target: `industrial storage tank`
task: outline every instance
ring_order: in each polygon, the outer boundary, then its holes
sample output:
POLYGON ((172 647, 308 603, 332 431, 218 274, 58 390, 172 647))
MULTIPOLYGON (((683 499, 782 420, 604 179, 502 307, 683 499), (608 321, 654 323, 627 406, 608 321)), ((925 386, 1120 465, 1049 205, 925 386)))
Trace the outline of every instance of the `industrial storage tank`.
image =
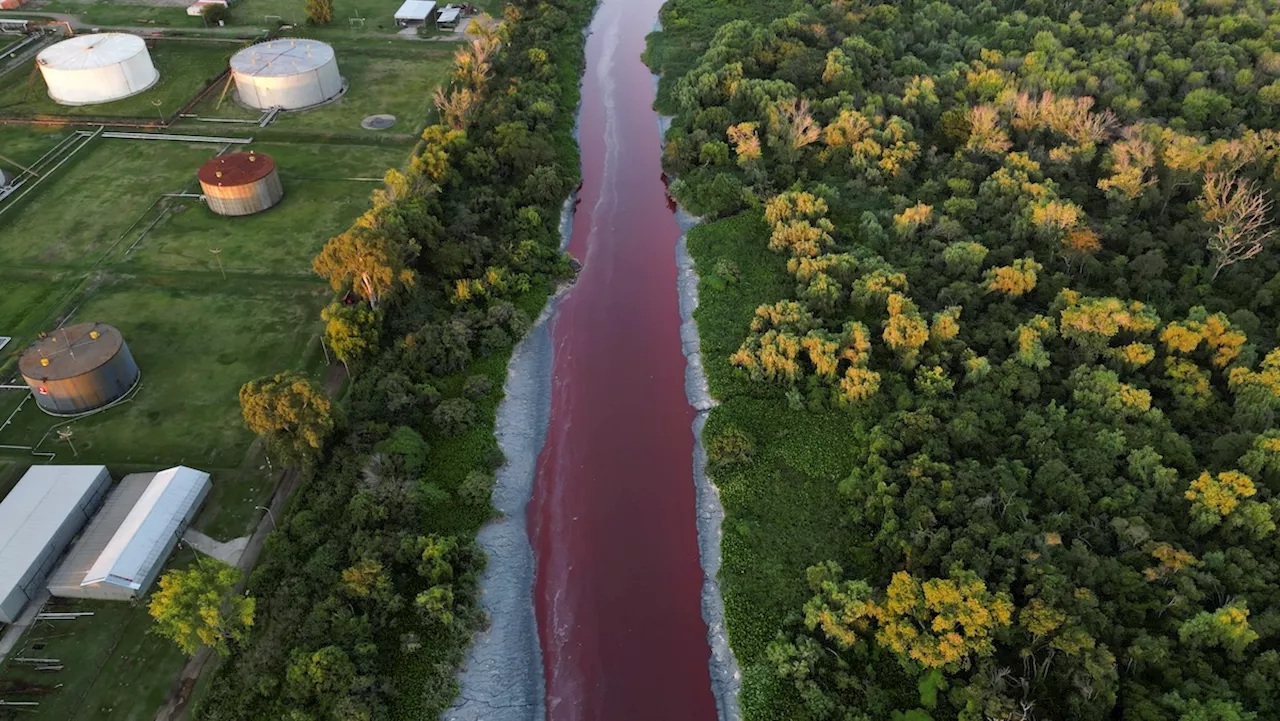
POLYGON ((276 107, 286 110, 305 108, 321 104, 339 95, 343 88, 333 48, 320 41, 301 39, 279 39, 253 45, 238 52, 231 58, 230 65, 241 102, 253 108, 264 110, 276 107))
POLYGON ((273 159, 266 155, 249 150, 212 158, 199 169, 198 176, 208 207, 216 214, 227 216, 241 216, 260 212, 277 204, 283 198, 283 190, 273 159))
POLYGON ((75 415, 105 406, 122 398, 137 384, 140 372, 119 330, 104 323, 83 323, 62 328, 42 336, 25 350, 19 361, 19 369, 41 409, 53 415, 75 415))
POLYGON ((159 76, 143 40, 138 36, 122 33, 104 33, 72 37, 42 50, 37 57, 37 64, 47 85, 49 96, 58 103, 66 105, 84 105, 110 102, 131 96, 149 89, 158 81, 159 76))

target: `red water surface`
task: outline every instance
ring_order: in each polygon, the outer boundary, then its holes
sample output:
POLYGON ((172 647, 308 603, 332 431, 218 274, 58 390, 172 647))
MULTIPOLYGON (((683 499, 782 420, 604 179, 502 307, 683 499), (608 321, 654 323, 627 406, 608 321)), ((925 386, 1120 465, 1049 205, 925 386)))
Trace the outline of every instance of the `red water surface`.
POLYGON ((717 718, 709 680, 707 629, 699 611, 703 574, 699 564, 692 471, 692 410, 685 396, 674 248, 681 232, 669 206, 660 163, 661 139, 653 103, 656 84, 640 57, 662 0, 603 0, 588 37, 580 132, 584 178, 569 251, 585 263, 576 285, 561 301, 552 323, 555 356, 550 425, 539 462, 528 526, 536 558, 535 602, 546 677, 548 718, 552 721, 697 721, 717 718))

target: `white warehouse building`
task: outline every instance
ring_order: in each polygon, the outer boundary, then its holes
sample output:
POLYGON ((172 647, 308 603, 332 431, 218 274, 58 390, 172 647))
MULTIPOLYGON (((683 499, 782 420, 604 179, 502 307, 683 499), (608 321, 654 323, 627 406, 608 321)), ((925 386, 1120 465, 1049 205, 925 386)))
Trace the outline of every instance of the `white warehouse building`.
POLYGON ((333 47, 320 41, 301 39, 277 39, 248 47, 237 52, 229 61, 240 101, 247 106, 262 110, 278 107, 285 110, 301 109, 321 104, 338 96, 344 90, 333 47))
POLYGON ((155 473, 134 474, 124 478, 48 582, 49 592, 56 597, 125 601, 143 597, 157 578, 171 552, 195 516, 211 487, 209 473, 182 466, 155 473))
POLYGON ((58 103, 66 105, 88 105, 115 101, 140 93, 152 87, 159 80, 159 74, 152 61, 143 39, 134 35, 123 33, 104 33, 75 36, 44 49, 37 55, 37 64, 48 88, 49 96, 58 103))
POLYGON ((16 621, 28 602, 41 592, 46 578, 75 536, 95 512, 111 485, 111 479, 106 466, 33 466, 0 503, 0 622, 9 623, 16 621))

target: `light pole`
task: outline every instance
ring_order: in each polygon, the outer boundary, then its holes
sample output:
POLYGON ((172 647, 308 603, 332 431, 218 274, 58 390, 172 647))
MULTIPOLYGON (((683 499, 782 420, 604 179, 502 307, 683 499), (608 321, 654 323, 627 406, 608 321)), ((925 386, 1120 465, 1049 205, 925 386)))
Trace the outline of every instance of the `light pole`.
POLYGON ((162 101, 158 100, 152 100, 151 103, 157 110, 158 117, 161 125, 163 126, 164 122, 164 118, 163 114, 160 109, 162 101))
POLYGON ((260 510, 264 510, 272 522, 273 530, 279 529, 272 513, 269 508, 262 506, 255 506, 255 509, 260 510))
POLYGON ((225 282, 226 278, 227 279, 224 267, 220 260, 221 249, 210 249, 210 251, 214 256, 216 260, 222 276, 225 282))
POLYGON ((78 456, 78 454, 71 440, 73 436, 73 429, 70 427, 65 427, 58 430, 57 433, 60 439, 67 442, 73 452, 73 455, 78 456))

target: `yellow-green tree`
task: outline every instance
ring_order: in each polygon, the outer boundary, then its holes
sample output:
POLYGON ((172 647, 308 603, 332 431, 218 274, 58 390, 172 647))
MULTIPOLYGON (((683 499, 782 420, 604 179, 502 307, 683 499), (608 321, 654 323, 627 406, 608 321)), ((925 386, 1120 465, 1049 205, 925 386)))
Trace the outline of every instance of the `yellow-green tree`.
POLYGON ((381 311, 370 308, 367 304, 346 305, 335 302, 326 307, 322 312, 321 317, 326 322, 324 335, 326 344, 349 371, 352 363, 357 362, 377 346, 381 316, 381 311))
POLYGON ((334 426, 330 399, 318 385, 291 370, 273 376, 246 383, 239 392, 242 415, 247 428, 264 438, 270 451, 283 461, 294 464, 307 460, 317 452, 334 426))
POLYGON ((1014 608, 1011 598, 1006 593, 991 593, 974 571, 952 571, 948 578, 935 578, 923 581, 903 571, 895 573, 882 602, 876 604, 873 612, 877 622, 876 640, 880 645, 893 651, 904 664, 955 671, 970 667, 973 657, 985 657, 994 653, 994 633, 1011 624, 1014 608))
POLYGON ((224 657, 230 653, 231 644, 245 641, 254 622, 255 599, 235 592, 235 587, 241 577, 241 570, 215 559, 202 559, 199 564, 186 570, 180 569, 170 571, 159 578, 158 589, 152 595, 147 609, 155 622, 151 632, 172 640, 186 655, 194 655, 201 647, 209 647, 224 657))
POLYGON ((336 292, 349 288, 375 308, 379 307, 382 298, 400 286, 413 284, 416 274, 406 265, 416 253, 416 247, 401 246, 393 242, 383 233, 371 228, 355 227, 330 239, 313 261, 313 269, 316 274, 327 280, 336 292))
POLYGON ((315 25, 325 25, 329 24, 333 21, 334 9, 332 0, 305 0, 304 9, 307 18, 308 24, 315 25))
POLYGON ((1013 261, 1011 265, 992 268, 987 271, 984 277, 988 290, 1002 293, 1012 297, 1019 297, 1031 291, 1036 287, 1039 271, 1043 269, 1042 265, 1032 259, 1022 258, 1013 261))

